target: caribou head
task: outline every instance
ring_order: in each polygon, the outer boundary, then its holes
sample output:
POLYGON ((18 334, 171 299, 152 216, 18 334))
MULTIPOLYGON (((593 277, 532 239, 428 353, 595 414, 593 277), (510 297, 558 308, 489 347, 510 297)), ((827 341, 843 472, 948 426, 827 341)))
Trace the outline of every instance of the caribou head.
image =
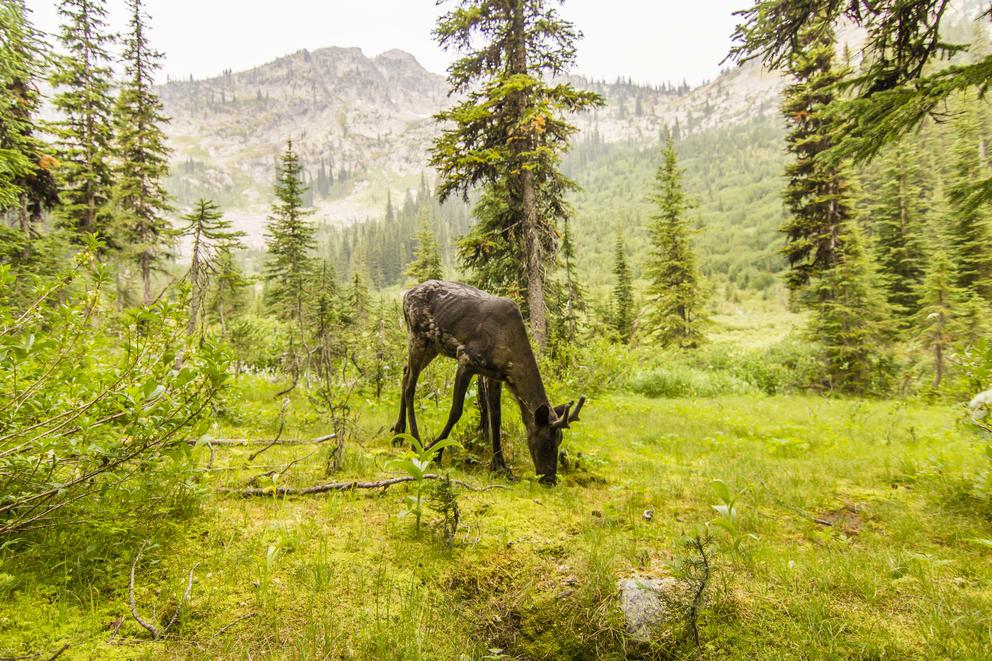
POLYGON ((568 429, 572 423, 579 420, 579 414, 586 398, 581 396, 577 404, 573 401, 551 408, 545 404, 541 404, 534 413, 533 424, 527 426, 528 445, 536 472, 540 476, 539 481, 543 484, 552 485, 556 483, 559 448, 563 439, 563 430, 568 429))

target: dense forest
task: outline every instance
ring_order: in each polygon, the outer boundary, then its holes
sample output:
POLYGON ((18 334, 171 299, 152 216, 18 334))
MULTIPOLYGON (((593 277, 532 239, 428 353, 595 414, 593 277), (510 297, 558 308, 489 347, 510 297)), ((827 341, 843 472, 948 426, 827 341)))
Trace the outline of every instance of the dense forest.
MULTIPOLYGON (((271 158, 271 193, 260 247, 233 211, 250 195, 236 180, 205 186, 211 164, 177 152, 169 140, 154 27, 143 0, 127 0, 127 27, 115 35, 105 0, 58 0, 59 32, 41 33, 22 0, 0 0, 0 658, 865 658, 985 658, 992 596, 992 190, 989 11, 949 11, 947 2, 758 0, 741 13, 728 58, 739 67, 756 62, 788 79, 777 107, 723 126, 674 121, 636 138, 578 126, 611 102, 638 118, 657 95, 676 105, 692 92, 685 82, 647 88, 622 77, 609 86, 573 75, 582 34, 557 1, 461 0, 439 3, 432 40, 453 58, 419 177, 387 182, 382 214, 349 224, 317 219, 318 208, 369 184, 369 169, 350 154, 315 154, 293 134, 271 158), (435 280, 463 282, 512 301, 510 316, 488 317, 477 293, 462 310, 478 335, 500 324, 486 355, 436 316, 422 329, 404 291, 435 280), (459 346, 429 365, 417 363, 419 332, 459 346), (855 53, 837 36, 852 29, 864 43, 855 53)), ((263 113, 268 99, 259 91, 239 112, 263 113)))

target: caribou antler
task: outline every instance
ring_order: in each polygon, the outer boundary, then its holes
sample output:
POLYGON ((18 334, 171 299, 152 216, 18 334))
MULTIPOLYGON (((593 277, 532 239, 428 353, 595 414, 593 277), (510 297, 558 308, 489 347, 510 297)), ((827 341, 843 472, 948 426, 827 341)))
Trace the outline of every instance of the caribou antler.
POLYGON ((569 429, 571 423, 579 420, 578 415, 585 401, 585 397, 581 396, 577 404, 572 400, 561 406, 556 408, 556 412, 560 410, 559 416, 555 424, 556 427, 563 429, 569 429), (574 411, 572 410, 573 404, 575 407, 574 411))
POLYGON ((575 408, 569 415, 568 408, 566 408, 566 413, 567 423, 570 424, 579 420, 579 414, 584 404, 586 399, 584 396, 580 396, 575 408))

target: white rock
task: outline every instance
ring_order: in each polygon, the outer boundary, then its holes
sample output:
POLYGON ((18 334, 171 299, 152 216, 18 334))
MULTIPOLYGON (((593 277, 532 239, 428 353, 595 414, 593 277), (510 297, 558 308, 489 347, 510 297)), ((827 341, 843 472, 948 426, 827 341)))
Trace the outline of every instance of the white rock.
POLYGON ((678 590, 678 581, 672 578, 664 578, 634 576, 617 581, 621 608, 624 614, 628 633, 634 638, 640 640, 648 640, 665 619, 667 608, 666 597, 678 590))

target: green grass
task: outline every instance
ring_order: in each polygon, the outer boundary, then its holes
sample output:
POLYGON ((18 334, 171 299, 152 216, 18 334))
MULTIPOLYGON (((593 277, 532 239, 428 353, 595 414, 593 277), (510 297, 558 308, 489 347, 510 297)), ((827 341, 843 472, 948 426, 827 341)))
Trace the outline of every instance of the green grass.
MULTIPOLYGON (((14 581, 0 597, 0 657, 50 652, 71 643, 64 658, 250 658, 476 659, 499 647, 510 658, 685 658, 692 646, 671 638, 653 648, 625 639, 614 581, 633 572, 669 574, 681 552, 680 538, 715 518, 712 480, 723 479, 737 496, 742 549, 736 554, 725 531, 712 528, 716 568, 699 626, 705 658, 986 658, 992 654, 992 557, 973 538, 992 538, 988 505, 970 496, 970 479, 982 459, 982 443, 951 408, 893 401, 876 402, 796 396, 656 400, 611 394, 591 400, 565 443, 579 465, 552 490, 535 485, 515 414, 508 413, 512 462, 520 483, 495 481, 458 451, 444 460, 453 477, 475 485, 500 484, 504 489, 458 492, 462 524, 450 549, 429 524, 417 538, 411 519, 398 517, 407 488, 282 499, 244 499, 218 492, 313 451, 309 446, 276 446, 247 465, 249 448, 218 448, 213 470, 201 474, 205 492, 201 511, 178 521, 147 552, 138 573, 136 595, 143 616, 167 619, 196 563, 191 600, 169 640, 152 643, 127 613, 127 572, 136 547, 106 551, 115 568, 101 581, 83 580, 95 567, 74 567, 70 550, 54 567, 29 550, 4 554, 0 570, 14 581), (248 613, 256 614, 219 634, 222 628, 248 613), (112 627, 125 620, 111 643, 112 627)), ((379 476, 387 459, 398 454, 384 431, 395 413, 391 402, 363 402, 358 435, 347 444, 344 471, 332 479, 379 476)), ((277 385, 243 377, 230 399, 233 418, 218 425, 216 437, 266 437, 275 432, 277 385)), ((325 432, 324 422, 295 395, 284 437, 308 437, 325 432)), ((281 482, 302 485, 323 481, 327 447, 289 469, 281 482)), ((428 399, 419 416, 429 431, 439 430, 447 411, 428 399)), ((471 415, 466 415, 455 435, 471 440, 471 415)))

